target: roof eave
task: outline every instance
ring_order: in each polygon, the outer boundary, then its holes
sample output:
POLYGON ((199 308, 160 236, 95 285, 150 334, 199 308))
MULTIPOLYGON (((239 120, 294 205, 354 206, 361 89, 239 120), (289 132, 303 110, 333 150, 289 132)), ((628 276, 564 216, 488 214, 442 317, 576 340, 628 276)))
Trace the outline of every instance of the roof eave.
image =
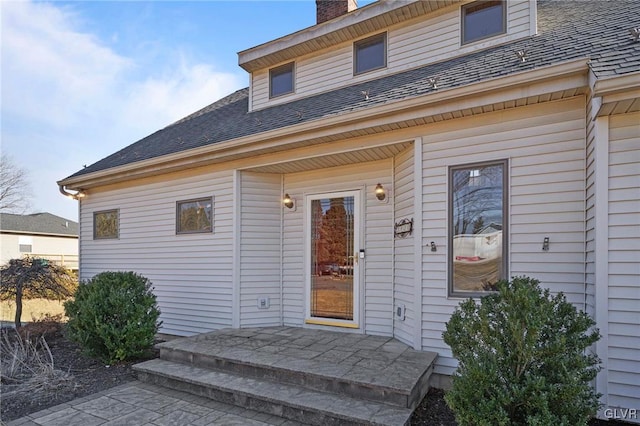
POLYGON ((0 230, 0 234, 28 235, 39 236, 53 237, 72 238, 78 238, 78 234, 71 234, 51 233, 36 231, 28 231, 12 230, 4 229, 0 230))
MULTIPOLYGON (((588 59, 582 58, 575 60, 510 75, 450 89, 442 89, 412 98, 395 101, 359 110, 346 114, 342 113, 295 125, 255 134, 184 151, 77 176, 72 176, 56 182, 60 185, 76 190, 83 190, 124 180, 161 174, 163 170, 192 167, 193 159, 207 155, 223 155, 227 152, 242 150, 249 153, 258 143, 262 148, 265 144, 282 145, 290 144, 308 137, 310 132, 331 132, 339 126, 365 121, 369 122, 377 117, 383 117, 391 115, 400 115, 406 111, 418 108, 423 108, 455 99, 468 99, 473 96, 486 94, 496 90, 515 87, 524 93, 534 84, 579 74, 585 78, 576 84, 589 85, 586 78, 588 59)), ((554 90, 553 85, 549 84, 549 90, 554 90)))
POLYGON ((605 116, 632 112, 640 110, 640 72, 636 72, 619 75, 597 78, 592 71, 589 76, 592 95, 597 101, 597 107, 591 112, 596 116, 605 116))

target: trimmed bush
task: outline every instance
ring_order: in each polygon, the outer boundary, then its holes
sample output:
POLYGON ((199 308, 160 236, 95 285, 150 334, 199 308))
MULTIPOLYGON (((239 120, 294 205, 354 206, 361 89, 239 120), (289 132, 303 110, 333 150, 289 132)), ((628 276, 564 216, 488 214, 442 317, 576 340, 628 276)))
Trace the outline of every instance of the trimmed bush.
POLYGON ((472 298, 461 303, 448 322, 443 337, 460 363, 453 377, 453 387, 444 398, 461 425, 585 425, 595 415, 599 406, 598 395, 590 384, 600 370, 598 356, 586 352, 600 337, 593 320, 568 302, 563 294, 551 296, 549 290, 542 290, 537 280, 526 277, 516 277, 511 282, 503 281, 497 283, 498 292, 483 297, 478 304, 472 298))
POLYGON ((153 345, 155 336, 160 325, 158 318, 160 314, 150 281, 146 278, 133 272, 102 272, 78 287, 74 300, 67 301, 64 305, 68 318, 67 331, 69 338, 79 343, 89 355, 99 358, 109 364, 141 356, 153 345))

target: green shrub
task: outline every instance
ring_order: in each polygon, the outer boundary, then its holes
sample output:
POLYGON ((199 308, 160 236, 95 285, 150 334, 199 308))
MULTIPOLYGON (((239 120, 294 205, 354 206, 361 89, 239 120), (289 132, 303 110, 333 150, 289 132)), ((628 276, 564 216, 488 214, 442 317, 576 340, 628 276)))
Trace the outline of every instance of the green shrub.
POLYGON ((155 294, 153 295, 150 280, 133 272, 102 272, 78 287, 74 300, 67 301, 64 305, 66 314, 69 319, 67 326, 67 332, 70 338, 80 344, 89 355, 97 357, 108 363, 114 363, 143 355, 152 345, 160 324, 158 320, 160 312, 157 307, 155 294))
POLYGON ((562 293, 552 297, 547 289, 542 291, 537 280, 525 277, 517 277, 510 282, 502 281, 497 284, 498 292, 483 297, 478 304, 472 299, 462 302, 450 319, 443 334, 444 340, 452 349, 453 354, 460 362, 453 379, 453 387, 444 398, 461 425, 586 425, 588 420, 595 415, 599 406, 598 395, 590 384, 600 370, 598 357, 587 353, 588 348, 600 338, 598 331, 593 331, 594 321, 583 312, 579 312, 568 302, 562 293))

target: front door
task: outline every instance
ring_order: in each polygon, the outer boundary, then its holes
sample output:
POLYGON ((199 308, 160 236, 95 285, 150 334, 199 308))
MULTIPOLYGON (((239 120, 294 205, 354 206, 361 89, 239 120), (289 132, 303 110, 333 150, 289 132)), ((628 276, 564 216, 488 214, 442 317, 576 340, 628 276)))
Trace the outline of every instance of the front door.
POLYGON ((306 250, 307 268, 307 306, 306 323, 358 328, 359 310, 359 260, 358 256, 359 246, 359 191, 346 191, 333 193, 306 196, 307 234, 306 250))

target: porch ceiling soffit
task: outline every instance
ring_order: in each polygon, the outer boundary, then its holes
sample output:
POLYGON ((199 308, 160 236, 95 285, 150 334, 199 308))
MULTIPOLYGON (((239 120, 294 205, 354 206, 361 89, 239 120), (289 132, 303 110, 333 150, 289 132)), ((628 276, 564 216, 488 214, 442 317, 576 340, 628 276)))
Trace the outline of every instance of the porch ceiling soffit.
POLYGON ((596 116, 604 116, 629 113, 640 111, 640 72, 628 74, 601 79, 596 79, 591 75, 592 81, 591 83, 593 95, 601 98, 601 104, 596 116))
POLYGON ((399 143, 349 151, 338 152, 329 154, 312 156, 305 158, 300 158, 288 161, 277 162, 247 168, 243 170, 256 172, 285 174, 325 168, 349 165, 386 159, 393 157, 411 146, 413 142, 402 142, 399 143))
MULTIPOLYGON (((280 153, 294 149, 350 139, 361 141, 371 137, 379 140, 385 134, 393 133, 394 141, 399 141, 395 132, 406 130, 401 139, 405 141, 420 134, 417 127, 439 122, 585 95, 589 89, 586 60, 579 60, 486 81, 477 84, 444 90, 435 90, 425 95, 375 106, 346 114, 338 114, 280 129, 194 149, 66 179, 57 183, 73 190, 86 190, 93 187, 163 174, 203 166, 232 162, 271 153, 280 153)), ((367 142, 361 143, 361 147, 366 149, 367 142)), ((386 137, 386 146, 391 142, 386 137)))
POLYGON ((432 1, 380 1, 353 11, 340 17, 299 31, 290 35, 245 50, 238 53, 238 62, 240 66, 249 72, 270 67, 276 64, 294 59, 342 43, 347 42, 370 33, 382 30, 390 26, 416 18, 426 14, 435 12, 446 7, 463 2, 465 0, 442 0, 432 1))

